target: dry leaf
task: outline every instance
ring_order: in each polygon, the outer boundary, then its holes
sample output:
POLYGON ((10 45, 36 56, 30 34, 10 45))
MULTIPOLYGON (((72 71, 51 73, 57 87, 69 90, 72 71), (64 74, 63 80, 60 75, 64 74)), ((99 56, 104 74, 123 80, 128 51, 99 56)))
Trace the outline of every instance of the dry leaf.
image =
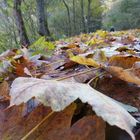
POLYGON ((7 82, 5 80, 4 82, 0 84, 0 99, 1 97, 1 96, 6 97, 8 96, 9 92, 9 86, 7 82))
POLYGON ((127 111, 111 99, 110 98, 95 90, 90 87, 89 85, 77 83, 63 82, 45 80, 32 78, 25 78, 19 77, 21 78, 18 78, 13 82, 10 94, 11 96, 11 105, 18 105, 22 103, 23 102, 27 102, 30 98, 35 97, 46 106, 51 106, 51 108, 55 111, 61 111, 78 98, 83 102, 85 103, 86 102, 91 105, 93 109, 96 113, 99 117, 100 116, 111 125, 115 125, 129 133, 133 140, 135 139, 134 135, 131 131, 136 124, 137 122, 127 111))
POLYGON ((15 56, 16 52, 16 48, 15 50, 8 50, 4 52, 1 54, 0 55, 0 61, 3 60, 4 60, 8 57, 12 57, 15 56))
POLYGON ((135 63, 132 68, 133 73, 138 77, 140 78, 140 62, 135 62, 135 63))
POLYGON ((130 55, 125 56, 121 55, 114 55, 116 56, 112 56, 109 61, 109 64, 112 66, 116 66, 124 68, 128 69, 126 68, 131 68, 136 61, 140 61, 140 58, 136 56, 130 55))
MULTIPOLYGON (((140 89, 137 85, 133 85, 126 82, 116 77, 108 75, 106 75, 104 76, 99 78, 97 83, 96 88, 99 92, 100 91, 106 95, 109 96, 114 99, 118 101, 122 102, 126 104, 131 105, 140 109, 140 89)), ((133 110, 134 109, 128 110, 128 112, 135 111, 136 113, 136 108, 133 110)), ((94 86, 94 82, 90 83, 92 85, 90 86, 94 86)))
POLYGON ((124 44, 134 44, 134 42, 136 38, 132 35, 128 34, 130 35, 122 37, 121 42, 124 44))
MULTIPOLYGON (((27 137, 26 136, 26 140, 53 140, 57 139, 58 140, 62 140, 62 137, 66 136, 65 135, 65 131, 66 133, 67 129, 68 131, 71 125, 71 122, 74 112, 76 108, 76 104, 73 103, 61 112, 56 112, 53 114, 42 123, 32 134, 27 137)), ((23 138, 24 140, 24 137, 23 138)))
POLYGON ((124 69, 120 67, 114 66, 108 66, 110 67, 105 67, 105 71, 106 70, 112 74, 113 75, 121 79, 122 80, 127 81, 125 82, 130 82, 135 84, 140 85, 140 78, 134 73, 133 69, 124 69))
POLYGON ((45 107, 42 105, 37 106, 31 113, 29 113, 25 116, 23 116, 27 106, 25 105, 27 104, 22 104, 19 106, 14 106, 5 110, 6 111, 0 111, 0 139, 3 140, 21 140, 22 136, 23 137, 39 123, 51 112, 51 109, 49 107, 45 107))
POLYGON ((4 109, 9 106, 10 101, 9 100, 9 86, 7 82, 5 80, 4 82, 0 84, 0 109, 4 109))
POLYGON ((72 125, 70 129, 69 129, 61 136, 60 140, 105 140, 105 122, 100 118, 95 115, 93 116, 86 116, 79 120, 74 124, 72 125))
POLYGON ((15 72, 18 76, 25 76, 26 74, 24 70, 26 67, 28 70, 33 69, 35 68, 34 64, 29 60, 22 56, 20 56, 20 57, 15 59, 15 60, 11 62, 14 68, 15 72))
POLYGON ((104 51, 100 50, 97 49, 95 52, 94 56, 94 60, 98 62, 106 62, 107 60, 107 58, 104 51))
POLYGON ((75 56, 71 58, 70 59, 70 60, 75 62, 79 64, 91 66, 95 67, 99 67, 99 64, 97 62, 90 58, 86 58, 81 56, 75 56))

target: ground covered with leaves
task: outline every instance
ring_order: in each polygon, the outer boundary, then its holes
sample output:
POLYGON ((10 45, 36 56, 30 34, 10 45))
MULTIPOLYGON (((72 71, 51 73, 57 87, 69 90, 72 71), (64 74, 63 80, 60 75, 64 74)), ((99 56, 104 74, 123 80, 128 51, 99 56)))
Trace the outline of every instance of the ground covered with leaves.
POLYGON ((41 38, 29 47, 29 49, 25 48, 8 50, 0 55, 0 139, 3 140, 83 140, 136 140, 140 139, 140 86, 140 30, 136 30, 134 30, 115 32, 109 32, 100 30, 94 33, 84 34, 70 38, 53 42, 47 42, 44 37, 41 38))

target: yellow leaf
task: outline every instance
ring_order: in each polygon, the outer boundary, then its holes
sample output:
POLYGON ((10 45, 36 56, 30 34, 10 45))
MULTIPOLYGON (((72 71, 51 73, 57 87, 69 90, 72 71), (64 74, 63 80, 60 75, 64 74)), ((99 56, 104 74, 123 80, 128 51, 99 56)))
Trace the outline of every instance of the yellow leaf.
POLYGON ((96 36, 100 36, 102 38, 106 38, 109 34, 107 31, 99 30, 95 33, 96 36))
POLYGON ((90 58, 86 58, 81 56, 75 56, 69 59, 79 64, 91 66, 95 67, 99 67, 99 64, 94 60, 90 58))
POLYGON ((74 56, 73 51, 72 53, 72 49, 71 51, 70 49, 66 51, 69 57, 70 58, 74 56))

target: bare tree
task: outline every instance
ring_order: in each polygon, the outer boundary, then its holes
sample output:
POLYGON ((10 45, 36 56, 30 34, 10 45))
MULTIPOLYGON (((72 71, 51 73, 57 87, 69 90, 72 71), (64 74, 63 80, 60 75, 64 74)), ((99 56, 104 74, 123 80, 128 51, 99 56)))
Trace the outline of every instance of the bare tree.
POLYGON ((87 24, 88 32, 90 32, 91 26, 91 4, 92 0, 88 0, 88 11, 87 20, 87 24))
POLYGON ((85 17, 84 14, 84 2, 85 1, 81 0, 81 12, 82 24, 83 28, 82 26, 82 30, 85 34, 86 30, 85 17))
POLYGON ((68 5, 65 0, 63 0, 63 2, 67 10, 68 19, 69 31, 69 36, 71 36, 71 31, 72 33, 71 28, 71 23, 70 10, 68 5))
POLYGON ((16 22, 16 24, 19 34, 21 45, 26 47, 30 45, 30 44, 27 34, 24 23, 22 16, 21 7, 22 0, 14 0, 14 8, 13 6, 15 20, 16 22))
POLYGON ((48 23, 45 12, 45 8, 43 7, 45 7, 45 3, 44 0, 36 0, 37 5, 37 9, 38 21, 39 29, 38 33, 42 36, 51 36, 50 33, 48 25, 48 23))
POLYGON ((74 31, 74 35, 76 32, 76 15, 75 4, 75 0, 73 0, 73 21, 74 31))

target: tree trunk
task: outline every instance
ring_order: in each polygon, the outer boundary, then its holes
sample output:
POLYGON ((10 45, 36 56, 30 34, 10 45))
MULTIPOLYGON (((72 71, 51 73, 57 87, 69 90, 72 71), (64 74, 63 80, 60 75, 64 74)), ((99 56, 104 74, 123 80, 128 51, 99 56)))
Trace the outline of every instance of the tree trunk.
POLYGON ((84 14, 84 2, 85 1, 81 0, 81 13, 82 23, 82 27, 83 25, 82 30, 85 34, 86 32, 86 27, 84 14))
POLYGON ((91 26, 91 4, 92 0, 88 0, 88 11, 87 20, 88 32, 90 32, 91 26))
POLYGON ((71 36, 71 23, 70 10, 65 0, 63 0, 63 2, 67 10, 68 17, 69 27, 69 36, 71 36))
POLYGON ((50 36, 50 33, 47 20, 45 17, 46 17, 45 12, 44 6, 45 4, 44 0, 36 0, 37 6, 38 21, 39 30, 38 33, 42 36, 50 36))
POLYGON ((14 13, 16 24, 19 34, 21 45, 26 47, 30 45, 30 44, 27 34, 24 24, 23 17, 22 19, 21 5, 22 0, 14 0, 14 9, 13 7, 14 13))
POLYGON ((74 35, 76 32, 76 17, 75 4, 75 0, 73 0, 73 21, 74 31, 74 35))

